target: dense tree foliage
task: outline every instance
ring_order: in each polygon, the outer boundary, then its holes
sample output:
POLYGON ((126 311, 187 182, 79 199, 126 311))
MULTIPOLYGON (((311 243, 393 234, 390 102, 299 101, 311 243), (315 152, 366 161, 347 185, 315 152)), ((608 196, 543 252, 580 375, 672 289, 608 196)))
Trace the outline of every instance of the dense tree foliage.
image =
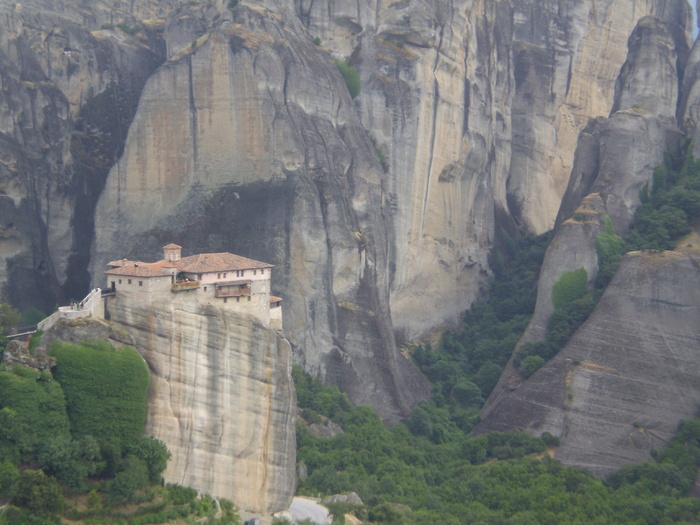
POLYGON ((436 442, 444 442, 446 436, 453 435, 457 440, 464 431, 468 432, 478 421, 478 410, 496 384, 517 343, 528 323, 535 305, 537 281, 542 260, 551 235, 528 236, 516 242, 503 231, 505 250, 495 256, 495 278, 488 286, 485 299, 475 303, 462 319, 459 330, 445 333, 440 346, 435 349, 419 346, 412 349, 413 359, 433 385, 431 402, 419 408, 408 423, 410 429, 417 434, 430 437, 436 442))
MULTIPOLYGON (((685 497, 700 462, 700 419, 684 422, 667 451, 644 464, 626 467, 611 477, 607 485, 582 469, 565 467, 544 453, 548 446, 557 446, 558 439, 546 433, 539 439, 520 432, 492 433, 438 444, 424 435, 415 435, 402 423, 388 430, 374 411, 366 405, 347 409, 347 401, 335 388, 318 390, 319 385, 297 369, 294 376, 303 378, 297 382, 299 408, 310 409, 306 403, 321 393, 322 398, 342 400, 343 409, 326 405, 318 416, 332 416, 345 432, 333 438, 321 438, 311 434, 302 422, 297 427, 298 457, 307 467, 308 477, 299 482, 298 493, 310 495, 357 492, 365 503, 364 507, 347 508, 366 521, 385 524, 423 524, 427 523, 458 524, 544 524, 608 524, 631 523, 639 524, 694 523, 700 519, 700 500, 685 497), (317 394, 311 395, 309 384, 317 394)), ((429 425, 430 420, 416 418, 415 425, 429 425)))
POLYGON ((115 441, 123 446, 138 439, 143 431, 146 415, 146 399, 149 380, 148 368, 139 354, 134 350, 127 347, 116 349, 104 341, 86 341, 82 345, 54 344, 51 351, 57 362, 54 372, 66 396, 67 411, 73 433, 77 435, 91 435, 99 439, 115 441))
POLYGON ((639 196, 642 202, 636 213, 627 242, 627 250, 654 249, 660 250, 673 249, 679 239, 690 232, 692 223, 700 216, 700 161, 695 159, 689 151, 687 155, 679 159, 674 159, 667 153, 664 163, 655 170, 651 192, 646 185, 639 196))
POLYGON ((7 366, 0 371, 0 509, 0 525, 15 523, 41 525, 62 523, 56 512, 71 520, 95 520, 100 523, 145 524, 187 519, 222 525, 232 525, 241 523, 231 502, 220 501, 221 515, 216 519, 217 508, 210 496, 198 497, 196 491, 177 486, 162 487, 162 474, 171 455, 162 442, 152 437, 142 437, 145 418, 148 372, 143 361, 135 351, 127 348, 113 349, 106 343, 86 342, 81 345, 58 345, 53 350, 58 362, 56 380, 48 370, 41 371, 20 365, 7 366), (64 493, 70 496, 88 492, 85 508, 79 508, 69 496, 64 499, 64 493))
POLYGON ((700 216, 700 161, 696 161, 690 153, 679 159, 673 159, 667 154, 663 165, 658 167, 654 173, 652 191, 646 184, 640 195, 642 203, 636 212, 626 241, 616 235, 612 221, 608 216, 604 216, 604 231, 596 237, 596 248, 599 267, 593 289, 587 289, 588 276, 583 268, 562 274, 552 291, 553 313, 549 320, 545 340, 522 345, 512 361, 524 378, 528 377, 561 349, 571 336, 588 317, 615 273, 623 254, 632 250, 650 249, 657 250, 673 249, 679 240, 690 232, 692 223, 700 216))

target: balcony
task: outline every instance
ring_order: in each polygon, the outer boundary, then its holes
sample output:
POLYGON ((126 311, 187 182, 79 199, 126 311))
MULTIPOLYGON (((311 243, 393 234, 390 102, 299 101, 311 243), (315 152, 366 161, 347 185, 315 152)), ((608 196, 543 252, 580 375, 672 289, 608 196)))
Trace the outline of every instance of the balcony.
POLYGON ((245 285, 223 286, 217 286, 215 290, 215 297, 232 297, 251 296, 250 284, 245 285))
POLYGON ((198 289, 200 285, 200 281, 184 281, 180 282, 176 282, 171 285, 171 292, 178 292, 185 291, 194 290, 198 289))

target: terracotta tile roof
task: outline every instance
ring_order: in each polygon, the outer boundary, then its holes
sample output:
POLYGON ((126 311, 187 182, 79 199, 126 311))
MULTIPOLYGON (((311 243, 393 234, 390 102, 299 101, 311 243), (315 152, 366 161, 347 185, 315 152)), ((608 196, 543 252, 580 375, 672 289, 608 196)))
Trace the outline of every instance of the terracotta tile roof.
POLYGON ((107 270, 104 273, 112 275, 118 275, 142 277, 150 277, 170 275, 171 274, 164 269, 169 268, 173 268, 174 264, 168 261, 162 260, 154 263, 147 263, 127 261, 128 264, 107 270))
POLYGON ((173 243, 169 243, 162 248, 165 249, 181 249, 181 246, 178 245, 173 243))
POLYGON ((129 265, 133 265, 135 261, 129 261, 128 259, 124 258, 124 259, 113 261, 108 263, 107 266, 114 267, 119 267, 129 265))
POLYGON ((226 252, 221 253, 208 253, 195 255, 183 258, 174 263, 179 271, 191 273, 206 273, 238 270, 255 269, 272 268, 274 265, 250 259, 237 255, 226 252))
POLYGON ((274 296, 270 296, 270 303, 282 302, 280 301, 284 300, 280 297, 274 296))

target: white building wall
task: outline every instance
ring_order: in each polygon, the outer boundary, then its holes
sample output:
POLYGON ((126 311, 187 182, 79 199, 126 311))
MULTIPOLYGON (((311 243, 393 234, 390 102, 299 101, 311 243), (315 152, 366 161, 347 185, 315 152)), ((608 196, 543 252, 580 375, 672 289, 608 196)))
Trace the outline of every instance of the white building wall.
MULTIPOLYGON (((270 269, 239 271, 244 276, 236 277, 235 272, 219 272, 202 274, 198 287, 189 288, 185 287, 176 291, 172 287, 173 278, 169 275, 153 277, 144 277, 117 275, 108 275, 108 287, 111 287, 113 281, 116 293, 124 296, 138 304, 146 304, 158 301, 173 301, 177 295, 177 300, 192 300, 204 305, 210 305, 252 315, 259 319, 265 324, 270 325, 271 321, 270 296, 270 269), (250 280, 250 296, 228 297, 216 297, 216 282, 230 282, 240 280, 250 280)), ((281 328, 281 308, 277 308, 276 318, 278 326, 274 328, 281 328)), ((187 274, 194 278, 197 274, 187 274)))

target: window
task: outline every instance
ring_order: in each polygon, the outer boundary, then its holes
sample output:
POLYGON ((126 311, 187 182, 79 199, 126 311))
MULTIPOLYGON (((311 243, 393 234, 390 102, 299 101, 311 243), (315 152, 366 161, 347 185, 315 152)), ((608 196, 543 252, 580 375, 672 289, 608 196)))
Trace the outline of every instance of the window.
POLYGON ((236 297, 236 302, 240 302, 240 297, 236 297))
POLYGON ((202 288, 204 289, 202 290, 207 291, 207 287, 206 286, 202 288))
POLYGON ((257 270, 255 268, 253 271, 253 275, 256 275, 257 274, 257 270))
POLYGON ((217 279, 220 279, 221 277, 221 273, 217 273, 217 279))
POLYGON ((225 273, 223 273, 223 278, 226 278, 227 276, 227 274, 225 273))
POLYGON ((224 303, 227 303, 227 298, 224 298, 224 303))
POLYGON ((118 280, 119 284, 122 284, 122 279, 120 279, 118 280))
POLYGON ((140 287, 143 286, 143 281, 139 280, 139 285, 140 287))
POLYGON ((264 269, 261 269, 261 275, 264 275, 264 269))
POLYGON ((249 294, 248 299, 249 302, 251 300, 251 296, 249 294))
POLYGON ((131 285, 132 283, 132 279, 128 279, 128 284, 131 285))

